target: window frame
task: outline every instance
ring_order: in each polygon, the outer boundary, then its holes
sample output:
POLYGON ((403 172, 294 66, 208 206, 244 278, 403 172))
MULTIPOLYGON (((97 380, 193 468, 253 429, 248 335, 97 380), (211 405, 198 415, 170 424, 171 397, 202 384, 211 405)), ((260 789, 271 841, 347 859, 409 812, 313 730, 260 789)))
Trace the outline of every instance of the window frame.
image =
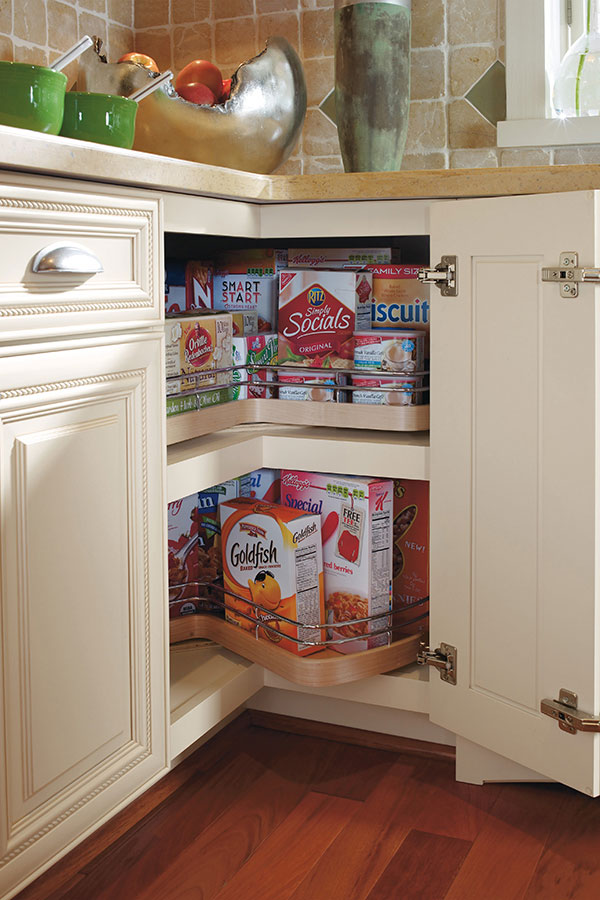
POLYGON ((498 123, 498 147, 537 147, 582 144, 596 144, 600 142, 600 117, 553 118, 547 72, 555 70, 568 45, 569 31, 565 21, 556 21, 557 4, 563 0, 506 0, 506 65, 507 119, 498 123))

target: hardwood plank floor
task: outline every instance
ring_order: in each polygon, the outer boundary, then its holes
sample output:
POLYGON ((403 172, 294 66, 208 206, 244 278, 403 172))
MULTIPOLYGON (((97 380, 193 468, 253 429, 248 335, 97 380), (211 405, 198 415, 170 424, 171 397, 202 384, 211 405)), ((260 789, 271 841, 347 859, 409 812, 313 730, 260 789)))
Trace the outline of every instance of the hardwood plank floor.
POLYGON ((449 760, 343 743, 310 734, 292 734, 253 725, 246 714, 237 720, 20 894, 18 900, 406 900, 596 900, 600 895, 600 802, 558 785, 488 785, 481 787, 456 783, 449 760))

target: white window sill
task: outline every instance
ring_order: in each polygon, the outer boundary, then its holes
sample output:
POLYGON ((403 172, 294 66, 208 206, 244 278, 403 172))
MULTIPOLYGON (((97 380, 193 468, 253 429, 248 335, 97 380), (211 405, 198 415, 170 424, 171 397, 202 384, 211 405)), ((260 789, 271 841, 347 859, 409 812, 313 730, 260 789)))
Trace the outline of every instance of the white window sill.
POLYGON ((498 146, 502 148, 507 147, 534 147, 587 144, 600 144, 600 116, 587 116, 582 118, 554 119, 527 119, 509 120, 498 123, 498 146))

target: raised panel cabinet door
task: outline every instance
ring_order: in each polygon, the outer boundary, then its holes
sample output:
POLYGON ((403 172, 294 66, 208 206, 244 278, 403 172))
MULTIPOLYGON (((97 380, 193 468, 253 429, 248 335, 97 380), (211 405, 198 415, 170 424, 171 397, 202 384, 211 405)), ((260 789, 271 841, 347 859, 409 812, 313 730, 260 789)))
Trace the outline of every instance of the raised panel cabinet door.
POLYGON ((108 338, 16 349, 0 358, 0 476, 2 520, 1 543, 2 688, 0 798, 0 896, 6 896, 163 773, 167 767, 166 620, 164 549, 164 413, 161 334, 128 335, 118 342, 108 338))
POLYGON ((578 299, 562 299, 558 285, 542 282, 542 267, 558 267, 561 251, 578 251, 581 266, 599 266, 597 192, 572 193, 461 201, 436 205, 432 210, 432 261, 447 253, 459 256, 459 297, 443 299, 433 290, 431 349, 431 645, 443 642, 457 647, 457 686, 443 682, 431 671, 432 721, 532 770, 594 796, 600 794, 598 734, 569 734, 539 710, 542 699, 557 699, 562 687, 577 693, 579 709, 597 716, 600 712, 598 605, 598 352, 599 322, 598 288, 582 284, 578 299))

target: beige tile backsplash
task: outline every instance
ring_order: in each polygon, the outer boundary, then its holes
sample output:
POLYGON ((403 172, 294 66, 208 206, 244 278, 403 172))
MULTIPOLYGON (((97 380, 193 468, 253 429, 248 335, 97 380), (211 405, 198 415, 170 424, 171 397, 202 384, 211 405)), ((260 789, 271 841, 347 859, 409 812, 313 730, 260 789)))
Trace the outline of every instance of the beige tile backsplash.
MULTIPOLYGON (((171 66, 176 71, 195 58, 210 58, 222 69, 224 77, 229 77, 238 65, 261 50, 269 35, 283 35, 297 50, 304 64, 308 95, 308 110, 303 134, 292 156, 279 172, 292 174, 340 171, 342 167, 335 126, 318 108, 334 84, 333 35, 333 0, 0 0, 0 58, 46 64, 86 32, 102 37, 111 62, 132 48, 151 54, 163 70, 171 66)), ((403 167, 415 169, 600 162, 600 148, 586 147, 499 150, 496 146, 496 129, 464 96, 497 59, 504 61, 504 0, 413 0, 411 110, 408 139, 403 167)))

